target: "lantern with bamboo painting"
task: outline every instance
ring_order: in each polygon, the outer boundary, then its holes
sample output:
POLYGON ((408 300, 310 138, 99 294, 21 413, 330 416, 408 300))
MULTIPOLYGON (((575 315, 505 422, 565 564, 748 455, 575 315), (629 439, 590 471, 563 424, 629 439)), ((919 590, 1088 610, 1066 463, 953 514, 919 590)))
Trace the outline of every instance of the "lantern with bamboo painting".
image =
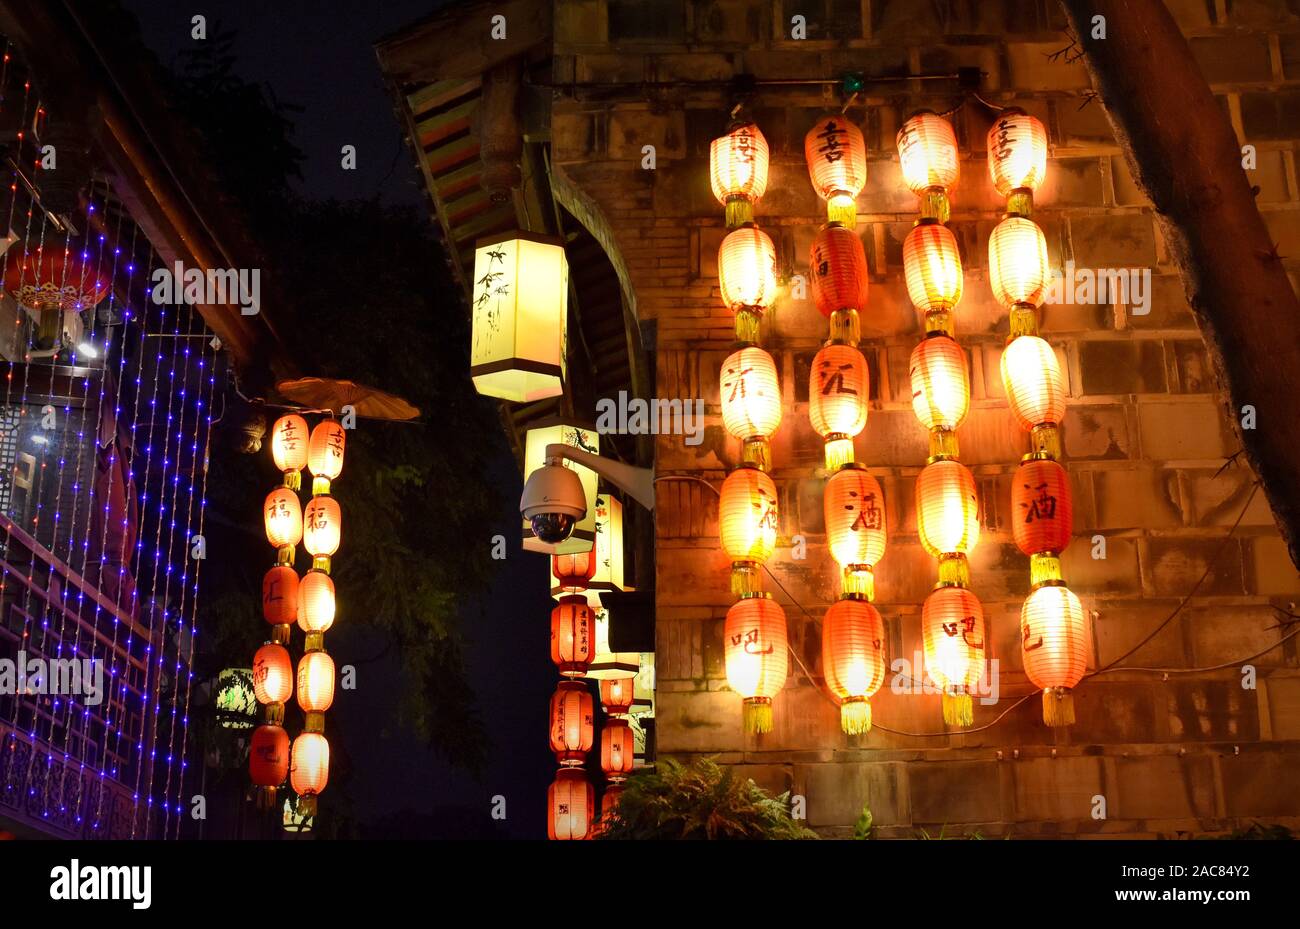
POLYGON ((719 505, 720 535, 723 549, 732 562, 732 593, 739 595, 756 592, 761 589, 759 569, 775 549, 778 524, 778 505, 775 485, 770 476, 753 466, 741 466, 728 475, 722 486, 719 505))
POLYGON ((720 391, 723 423, 729 434, 743 442, 743 459, 767 471, 770 466, 770 438, 778 429, 782 416, 781 397, 775 362, 769 353, 755 346, 747 346, 731 354, 722 364, 720 376, 720 391))
POLYGON ((1043 123, 1020 108, 1009 108, 1002 111, 991 127, 987 136, 989 170, 991 179, 999 194, 1008 199, 1008 213, 1021 216, 1029 216, 1032 210, 1033 194, 1045 177, 1047 164, 1047 134, 1043 123))
POLYGON ((633 732, 627 719, 613 718, 606 722, 601 734, 601 745, 600 758, 602 771, 612 783, 623 782, 634 769, 635 752, 633 732))
POLYGON ((562 768, 557 773, 555 779, 548 789, 548 839, 553 840, 583 840, 591 837, 593 830, 592 818, 595 811, 594 790, 584 771, 579 768, 562 768))
POLYGON ((1072 496, 1069 475, 1065 468, 1054 460, 1030 456, 1023 461, 1014 475, 1012 499, 1013 536, 1019 549, 1031 558, 1031 583, 1036 584, 1061 578, 1059 556, 1070 543, 1072 534, 1072 496))
POLYGON ((912 228, 904 241, 904 276, 910 300, 924 314, 927 331, 941 331, 951 334, 951 315, 963 295, 963 269, 955 236, 947 226, 937 222, 922 222, 912 228))
POLYGON ((753 221, 753 206, 763 195, 767 187, 769 168, 769 148, 765 138, 757 125, 751 122, 737 122, 731 126, 725 135, 712 141, 710 147, 710 180, 713 194, 725 208, 727 228, 731 229, 753 221))
POLYGON ((531 402, 562 395, 566 376, 568 265, 563 245, 559 240, 514 232, 476 242, 474 266, 471 376, 478 393, 514 402, 531 402))
POLYGON ((824 493, 824 518, 828 547, 843 572, 843 593, 874 598, 874 567, 886 551, 887 531, 883 493, 877 480, 861 466, 848 466, 833 474, 828 481, 824 493))
POLYGON ((253 664, 253 679, 254 691, 258 702, 266 707, 266 721, 277 725, 283 721, 284 705, 293 694, 293 665, 287 649, 279 643, 269 642, 259 648, 255 654, 253 664))
POLYGON ((275 466, 284 473, 284 486, 295 491, 301 489, 301 470, 307 465, 309 449, 309 433, 306 421, 301 415, 289 414, 278 418, 271 428, 271 441, 272 455, 275 466))
POLYGON ((313 569, 329 574, 331 565, 331 557, 338 549, 341 539, 341 509, 337 501, 331 496, 324 495, 311 497, 303 513, 303 538, 304 546, 313 557, 313 569))
POLYGON ((809 257, 811 285, 814 301, 822 315, 830 319, 830 336, 833 341, 856 345, 860 337, 860 313, 866 306, 869 288, 869 274, 864 250, 858 235, 845 226, 832 222, 822 227, 814 238, 809 257))
POLYGON ((754 594, 741 599, 730 608, 724 622, 724 657, 727 681, 730 687, 743 698, 743 731, 750 733, 770 733, 773 723, 772 699, 783 688, 788 672, 786 613, 766 594, 754 594))
POLYGON ((277 487, 270 492, 265 499, 263 509, 265 531, 268 542, 277 549, 277 562, 281 564, 292 564, 294 557, 294 548, 303 538, 303 515, 297 494, 286 487, 277 487))
POLYGON ((313 650, 305 653, 299 663, 297 673, 297 697, 299 705, 305 715, 305 732, 322 732, 324 723, 324 714, 332 705, 335 689, 335 663, 325 650, 313 650))
POLYGON ((949 215, 948 190, 954 186, 959 176, 960 166, 956 138, 951 123, 930 111, 921 111, 906 120, 898 132, 896 140, 904 182, 921 200, 921 213, 923 218, 947 222, 949 215))
POLYGON ((332 419, 324 419, 312 430, 308 447, 308 456, 307 465, 313 477, 312 495, 329 494, 332 480, 336 480, 342 471, 346 442, 346 432, 342 424, 332 419))
POLYGON ((1049 262, 1046 241, 1041 229, 1032 220, 1017 216, 1008 216, 993 229, 989 241, 989 279, 995 298, 1011 312, 1012 335, 1032 334, 1036 326, 1036 307, 1041 304, 1050 281, 1049 262))
POLYGON ((719 284, 723 302, 733 312, 737 340, 746 343, 757 343, 762 313, 774 303, 778 291, 775 271, 776 253, 774 244, 768 235, 754 225, 744 225, 730 232, 722 241, 718 257, 719 284))
POLYGON ((824 440, 824 462, 828 469, 836 469, 854 460, 854 439, 865 427, 868 415, 869 372, 865 357, 855 346, 831 342, 819 350, 810 366, 809 403, 809 416, 814 429, 824 440))
POLYGON ((866 182, 867 168, 865 141, 861 130, 843 115, 833 114, 819 119, 805 137, 805 156, 813 187, 821 198, 826 201, 828 219, 851 228, 856 224, 856 199, 866 182))
POLYGON ((299 627, 308 635, 323 634, 331 628, 335 620, 337 608, 334 583, 330 575, 318 570, 313 570, 304 575, 299 585, 299 606, 297 619, 299 627))
POLYGON ((965 465, 953 459, 933 460, 923 469, 916 482, 916 504, 918 532, 922 545, 931 556, 939 559, 940 582, 969 584, 967 556, 977 543, 980 530, 977 494, 973 475, 965 465))
POLYGON ((1060 458, 1058 427, 1065 413, 1065 384, 1055 352, 1046 341, 1037 336, 1023 335, 1011 340, 1003 351, 1000 365, 1003 384, 1010 407, 1022 429, 1030 432, 1035 451, 1053 458, 1060 458))
MULTIPOLYGON (((561 465, 577 473, 582 485, 586 515, 576 522, 569 537, 557 545, 550 545, 539 540, 532 529, 530 519, 521 520, 523 549, 548 554, 579 554, 591 551, 595 546, 597 529, 596 502, 599 479, 595 471, 581 464, 566 460, 561 465)), ((564 444, 594 455, 601 454, 600 442, 601 436, 596 428, 563 418, 556 417, 547 419, 528 429, 525 437, 524 474, 528 476, 546 464, 546 446, 553 444, 564 444)))
POLYGON ((299 810, 306 815, 315 816, 317 812, 317 796, 324 791, 328 783, 330 756, 329 742, 322 733, 306 731, 297 736, 293 741, 291 755, 290 782, 292 788, 299 797, 299 810))
POLYGON ((286 731, 279 725, 267 724, 256 727, 251 737, 249 752, 249 777, 256 788, 256 800, 259 808, 266 809, 274 806, 277 790, 288 775, 290 766, 290 740, 286 731))
POLYGON ((561 766, 579 766, 583 764, 586 754, 592 747, 594 735, 594 702, 585 684, 577 681, 563 681, 558 684, 550 704, 550 747, 561 766))
POLYGON ((1058 581, 1049 581, 1035 588, 1023 604, 1021 614, 1021 648, 1023 665, 1027 676, 1043 693, 1043 717, 1046 724, 1053 727, 1071 725, 1075 720, 1071 689, 1079 683, 1087 670, 1088 633, 1085 615, 1080 601, 1070 590, 1058 581))
POLYGON ((599 681, 600 694, 602 705, 606 713, 612 717, 626 717, 629 713, 635 700, 635 681, 636 675, 629 674, 621 677, 605 679, 599 681))
POLYGON ((939 586, 926 598, 922 612, 922 639, 926 669, 931 679, 942 691, 942 710, 945 723, 954 726, 970 726, 973 721, 973 706, 970 694, 978 684, 985 671, 985 624, 981 603, 970 590, 959 586, 939 586))
POLYGON ((872 723, 870 700, 883 683, 885 670, 884 625, 879 612, 864 599, 849 596, 834 603, 824 616, 822 627, 822 662, 827 687, 839 698, 841 705, 841 727, 846 734, 857 735, 870 731, 872 723))
POLYGON ((586 600, 582 596, 570 595, 561 598, 551 614, 551 659, 563 677, 582 677, 590 666, 594 653, 594 614, 586 600))
POLYGON ((262 607, 264 620, 273 626, 283 626, 291 624, 297 620, 300 594, 300 578, 292 566, 283 564, 272 567, 264 576, 262 587, 262 607))
POLYGON ((909 369, 913 411, 919 421, 931 434, 931 455, 956 455, 956 430, 968 415, 970 398, 967 360, 964 352, 955 340, 946 334, 935 332, 926 337, 912 352, 909 369))

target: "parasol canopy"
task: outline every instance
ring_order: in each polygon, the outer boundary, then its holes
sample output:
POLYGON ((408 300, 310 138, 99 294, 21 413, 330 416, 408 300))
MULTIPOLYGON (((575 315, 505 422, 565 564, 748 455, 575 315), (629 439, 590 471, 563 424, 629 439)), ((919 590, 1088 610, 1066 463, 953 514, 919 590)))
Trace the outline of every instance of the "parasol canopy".
POLYGON ((283 397, 310 409, 329 410, 341 416, 343 406, 351 406, 359 417, 379 420, 402 421, 416 419, 421 410, 402 398, 370 386, 359 384, 349 380, 308 377, 278 382, 277 389, 283 397))

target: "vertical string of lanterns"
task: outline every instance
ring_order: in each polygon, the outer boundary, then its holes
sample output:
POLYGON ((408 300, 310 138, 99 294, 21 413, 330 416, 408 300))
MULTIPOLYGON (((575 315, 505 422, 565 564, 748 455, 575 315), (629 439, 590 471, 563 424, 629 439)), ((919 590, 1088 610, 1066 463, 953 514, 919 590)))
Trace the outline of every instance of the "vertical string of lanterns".
POLYGON ((829 322, 829 338, 813 359, 810 371, 809 412, 813 429, 823 438, 825 467, 830 472, 823 498, 828 546, 842 570, 841 596, 824 616, 822 628, 823 669, 827 685, 840 701, 842 730, 850 735, 871 730, 870 698, 884 682, 883 620, 874 606, 874 566, 884 554, 887 539, 883 495, 879 484, 856 459, 854 440, 866 426, 870 385, 868 363, 859 349, 860 313, 866 307, 869 280, 865 252, 856 232, 856 198, 866 181, 866 145, 860 129, 840 114, 821 117, 805 137, 805 156, 812 185, 827 204, 828 222, 819 229, 811 248, 809 264, 814 303, 829 322))
POLYGON ((561 595, 551 613, 550 636, 550 655, 561 678, 550 704, 550 747, 560 765, 556 778, 548 790, 548 836, 552 841, 589 838, 594 807, 594 790, 582 767, 593 742, 594 709, 592 697, 582 680, 590 667, 596 650, 595 615, 586 595, 596 571, 597 555, 594 547, 586 553, 551 555, 551 571, 561 595))
POLYGON ((718 261, 721 297, 733 314, 738 347, 723 363, 720 375, 722 418, 728 433, 742 443, 742 462, 723 482, 719 506, 721 543, 732 563, 731 590, 739 599, 729 610, 724 625, 724 659, 729 686, 742 696, 744 729, 751 734, 772 731, 772 699, 783 686, 787 672, 786 621, 784 611, 762 589, 760 570, 775 548, 778 520, 777 492, 769 472, 771 468, 770 439, 781 422, 781 399, 775 359, 758 345, 762 314, 776 300, 775 245, 753 221, 754 205, 767 189, 769 148, 757 125, 738 119, 710 146, 710 174, 713 192, 726 211, 728 233, 721 244, 718 261))
POLYGON ((948 192, 959 178, 959 157, 952 124, 930 111, 921 111, 908 118, 898 132, 897 143, 903 180, 920 201, 920 218, 904 241, 904 271, 909 298, 924 315, 925 337, 912 353, 909 366, 913 411, 930 436, 927 462, 916 482, 917 525, 921 544, 938 562, 938 582, 922 607, 922 641, 928 674, 941 687, 944 723, 953 726, 969 726, 974 719, 970 691, 984 674, 984 619, 978 599, 971 593, 968 556, 980 536, 974 476, 960 460, 956 430, 968 414, 970 394, 967 356, 954 338, 953 314, 963 291, 963 271, 956 238, 946 224, 951 213, 948 192))
POLYGON ((1065 383, 1054 349, 1038 335, 1038 310, 1050 281, 1045 235, 1032 218, 1034 192, 1046 175, 1047 135, 1042 122, 1018 107, 1002 111, 988 133, 989 175, 998 193, 1007 198, 1007 213, 989 237, 989 276, 994 295, 1010 314, 1010 332, 1001 360, 1001 376, 1011 410, 1021 427, 1031 435, 1031 451, 1022 459, 1012 482, 1013 539, 1031 563, 1031 591, 1022 608, 1020 637, 1023 663, 1027 676, 1043 693, 1043 719, 1048 726, 1065 726, 1075 722, 1071 690, 1086 672, 1087 648, 1084 614, 1078 598, 1065 586, 1059 558, 1072 536, 1072 498, 1068 473, 1062 465, 1059 426, 1065 410, 1065 383))

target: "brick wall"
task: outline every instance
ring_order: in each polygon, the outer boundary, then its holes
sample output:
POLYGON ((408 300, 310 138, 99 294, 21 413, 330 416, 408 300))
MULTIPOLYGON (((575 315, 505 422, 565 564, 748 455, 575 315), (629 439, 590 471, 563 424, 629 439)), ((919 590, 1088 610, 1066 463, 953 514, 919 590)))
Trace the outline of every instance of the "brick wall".
MULTIPOLYGON (((1042 328, 1069 374, 1069 406, 1062 433, 1075 496, 1075 542, 1065 556, 1065 577, 1092 614, 1092 668, 1123 654, 1169 616, 1206 575, 1179 615, 1124 665, 1195 668, 1235 663, 1226 669, 1168 676, 1128 670, 1086 680, 1076 692, 1077 725, 1057 732, 1044 726, 1034 697, 982 732, 944 732, 938 696, 877 694, 876 730, 861 738, 841 734, 836 709, 795 665, 775 708, 775 731, 759 738, 742 734, 740 698, 726 688, 720 627, 729 604, 728 564, 718 545, 716 497, 698 484, 660 483, 657 513, 658 750, 672 755, 715 754, 768 787, 804 795, 810 824, 828 834, 845 833, 866 803, 883 835, 912 836, 921 828, 991 834, 1167 834, 1229 830, 1255 819, 1300 826, 1300 668, 1295 639, 1257 658, 1258 687, 1243 689, 1239 661, 1278 641, 1278 606, 1289 608, 1300 588, 1261 493, 1246 507, 1253 477, 1241 464, 1220 471, 1237 446, 1210 375, 1200 337, 1146 199, 1137 191, 1080 62, 1067 62, 1063 15, 1052 0, 711 0, 555 0, 556 83, 827 77, 849 67, 876 75, 902 75, 978 66, 985 71, 984 98, 1027 108, 1048 126, 1052 156, 1035 217, 1047 236, 1053 266, 1152 268, 1151 313, 1138 317, 1125 305, 1056 305, 1045 308, 1042 328), (807 40, 788 39, 790 17, 806 16, 807 40), (1090 557, 1094 535, 1107 539, 1105 560, 1090 557), (1107 819, 1092 818, 1095 795, 1106 797, 1107 819)), ((707 143, 725 127, 727 98, 716 86, 555 95, 551 124, 556 190, 610 251, 640 320, 655 322, 657 397, 704 397, 710 422, 704 445, 690 448, 671 435, 656 440, 657 471, 720 482, 740 453, 721 427, 717 372, 732 343, 731 317, 717 295, 716 252, 725 229, 707 180, 707 143), (641 169, 642 145, 655 145, 656 170, 641 169)), ((918 208, 901 181, 893 138, 902 119, 921 106, 944 111, 961 99, 953 86, 903 82, 873 86, 855 116, 867 137, 870 165, 857 223, 873 275, 862 344, 873 378, 871 412, 857 455, 880 479, 888 499, 890 547, 878 570, 878 605, 885 616, 890 660, 919 652, 919 610, 936 572, 917 539, 912 486, 926 456, 926 436, 910 409, 906 363, 922 332, 902 281, 901 244, 918 208)), ((1004 401, 997 365, 1009 324, 987 281, 987 238, 1003 206, 987 177, 984 148, 992 112, 972 100, 952 116, 964 157, 950 224, 961 246, 967 280, 956 335, 972 359, 972 410, 960 433, 962 456, 978 477, 984 530, 972 560, 973 589, 983 602, 1004 694, 1026 694, 1016 625, 1030 574, 1007 525, 1011 474, 1028 444, 1004 401)), ((1169 0, 1242 140, 1258 147, 1259 204, 1288 264, 1300 275, 1300 205, 1295 140, 1300 137, 1300 3, 1169 0)), ((769 584, 789 617, 792 646, 820 672, 819 618, 837 592, 837 569, 823 544, 821 446, 807 419, 807 368, 827 329, 811 301, 786 297, 769 314, 762 336, 782 375, 785 417, 772 447, 782 506, 781 544, 769 565, 797 603, 769 584), (790 538, 802 534, 808 558, 792 560, 790 538)), ((761 93, 751 110, 772 146, 772 181, 756 215, 792 271, 806 273, 806 255, 823 208, 808 183, 801 142, 812 121, 839 101, 814 86, 761 93)), ((976 707, 976 727, 990 723, 1014 701, 976 707)))

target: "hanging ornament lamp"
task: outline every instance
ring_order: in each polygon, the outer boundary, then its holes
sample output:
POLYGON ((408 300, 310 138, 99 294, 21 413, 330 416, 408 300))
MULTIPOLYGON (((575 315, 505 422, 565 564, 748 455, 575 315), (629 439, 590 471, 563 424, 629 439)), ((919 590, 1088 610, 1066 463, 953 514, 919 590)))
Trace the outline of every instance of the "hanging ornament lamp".
POLYGON ((283 706, 293 694, 294 679, 292 661, 286 648, 278 643, 270 642, 260 647, 255 654, 253 664, 253 684, 257 701, 266 707, 267 721, 278 725, 283 719, 283 706))
POLYGON ((830 320, 831 340, 856 346, 860 337, 860 313, 866 307, 869 288, 869 273, 865 254, 860 238, 848 228, 837 223, 829 223, 821 228, 814 238, 810 252, 809 263, 812 294, 819 311, 830 320))
POLYGON ((940 331, 951 334, 951 313, 961 300, 964 280, 962 264, 955 236, 946 226, 936 222, 921 222, 910 231, 904 242, 904 274, 910 300, 924 314, 927 331, 940 331))
POLYGON ((918 420, 931 434, 931 456, 956 454, 955 432, 968 415, 970 402, 968 365, 965 353, 954 339, 942 333, 932 333, 916 346, 910 358, 909 371, 913 410, 918 420))
POLYGON ((1021 613, 1021 648, 1023 664, 1028 677, 1043 693, 1043 717, 1046 724, 1054 727, 1071 725, 1076 721, 1071 691, 1083 677, 1087 669, 1088 638, 1085 614, 1078 598, 1060 582, 1047 582, 1033 590, 1023 605, 1021 613))
POLYGON ((299 627, 307 634, 323 634, 331 628, 335 620, 337 608, 334 583, 331 577, 323 571, 313 570, 304 575, 299 585, 299 607, 297 619, 299 627))
POLYGON ((592 747, 594 736, 594 702, 586 685, 578 681, 565 680, 559 683, 550 703, 550 747, 561 766, 580 766, 584 764, 586 754, 592 747))
POLYGON ((79 248, 39 247, 21 256, 17 247, 5 258, 4 289, 18 305, 31 313, 37 321, 37 331, 31 342, 32 357, 49 357, 76 340, 68 338, 81 329, 79 317, 82 312, 93 309, 107 297, 112 286, 111 277, 102 277, 91 268, 87 258, 89 253, 79 248))
POLYGON ((1025 308, 1030 312, 1042 302, 1050 280, 1049 263, 1046 240, 1040 228, 1032 220, 1017 216, 1007 216, 992 230, 989 242, 989 278, 994 296, 1006 309, 1025 308))
POLYGON ((977 686, 985 671, 985 623, 982 607, 977 597, 969 590, 960 586, 938 586, 924 601, 922 613, 922 639, 926 669, 931 679, 942 691, 942 709, 945 723, 951 726, 967 727, 973 723, 973 706, 970 694, 977 686))
POLYGON ((737 341, 756 344, 759 334, 759 326, 763 312, 773 304, 777 295, 777 283, 775 270, 776 256, 775 246, 769 236, 753 224, 739 227, 727 235, 721 243, 718 259, 720 289, 723 302, 733 313, 737 341))
POLYGON ((999 194, 1008 199, 1008 214, 1028 217, 1032 212, 1033 194, 1045 178, 1047 163, 1047 132, 1042 122, 1018 108, 1008 108, 1000 113, 988 132, 988 163, 991 180, 999 194))
POLYGON ((301 582, 294 568, 289 565, 277 565, 268 570, 264 577, 262 585, 262 607, 264 620, 273 626, 286 626, 297 621, 301 582))
POLYGON ((960 170, 959 154, 954 130, 948 121, 930 111, 921 111, 906 120, 898 132, 896 140, 904 182, 921 200, 921 214, 923 219, 933 219, 945 224, 949 217, 948 190, 956 184, 960 170))
POLYGON ((269 543, 277 549, 277 560, 279 564, 292 564, 294 557, 294 548, 302 540, 303 530, 303 515, 297 494, 286 487, 277 487, 270 492, 265 499, 263 509, 265 531, 269 543))
POLYGON ((551 614, 551 659, 562 676, 576 678, 586 674, 594 656, 595 637, 593 612, 584 597, 573 595, 563 596, 551 614))
POLYGON ((627 675, 622 677, 606 679, 599 681, 600 694, 602 705, 606 713, 613 717, 624 717, 629 714, 635 700, 635 675, 627 675))
POLYGON ((868 416, 869 372, 865 357, 855 346, 832 342, 822 347, 813 359, 810 370, 809 399, 809 414, 813 429, 823 438, 825 467, 834 470, 854 460, 854 438, 865 429, 868 416))
POLYGON ((317 796, 324 791, 328 783, 330 756, 329 742, 322 733, 306 731, 297 736, 293 741, 291 755, 290 785, 299 798, 299 810, 306 815, 313 816, 317 814, 317 796))
POLYGON ((476 242, 472 302, 471 376, 478 393, 518 403, 529 403, 563 394, 566 375, 566 355, 569 282, 567 258, 561 241, 516 231, 476 242))
POLYGON ((805 157, 814 189, 827 204, 827 216, 830 221, 838 222, 851 229, 856 223, 856 199, 866 182, 867 173, 866 146, 862 131, 847 118, 838 114, 821 117, 804 138, 805 157))
POLYGON ((743 698, 743 723, 745 732, 755 734, 771 732, 773 724, 772 699, 784 686, 788 671, 787 625, 784 610, 766 594, 754 594, 742 598, 729 609, 724 624, 724 659, 728 686, 743 698))
POLYGON ((340 476, 343 465, 346 442, 346 431, 342 424, 332 419, 324 419, 312 430, 309 444, 307 466, 313 477, 312 495, 324 495, 330 492, 331 482, 340 476))
POLYGON ((329 574, 331 565, 331 557, 338 549, 341 539, 341 509, 337 501, 332 496, 315 496, 309 500, 303 515, 303 529, 302 534, 304 546, 313 557, 313 569, 329 574))
POLYGON ((753 221, 753 206, 763 195, 768 184, 769 162, 769 150, 767 142, 758 126, 751 122, 738 122, 731 127, 725 135, 712 141, 710 147, 710 180, 713 194, 725 208, 727 228, 732 229, 753 221))
POLYGON ((581 553, 551 556, 551 570, 553 581, 552 587, 553 593, 574 594, 587 590, 596 573, 597 561, 595 546, 591 550, 581 553))
POLYGON ((584 840, 590 838, 592 833, 592 818, 595 811, 594 790, 584 771, 580 768, 561 768, 548 789, 548 839, 553 840, 584 840))
POLYGON ((290 739, 285 729, 278 725, 264 724, 256 728, 252 733, 249 750, 249 774, 256 791, 257 806, 261 809, 269 809, 274 807, 277 791, 288 775, 290 766, 290 739))
POLYGON ((884 680, 885 666, 884 623, 877 609, 865 600, 851 596, 837 600, 822 618, 822 659, 826 685, 841 701, 841 728, 846 734, 859 735, 870 731, 872 724, 870 698, 878 691, 884 680))
POLYGON ((297 675, 297 697, 299 705, 306 717, 305 732, 323 732, 324 714, 331 706, 334 698, 336 673, 334 660, 323 649, 305 652, 299 663, 297 675))
POLYGON ((1012 500, 1012 522, 1014 539, 1019 549, 1031 558, 1031 583, 1036 585, 1045 581, 1061 579, 1060 555, 1070 543, 1072 535, 1072 495, 1068 472, 1062 465, 1052 459, 1029 457, 1021 463, 1014 476, 1012 500))
POLYGON ((845 595, 857 594, 874 600, 874 568, 886 551, 887 531, 883 492, 877 480, 860 465, 849 465, 834 473, 827 482, 823 495, 825 528, 830 552, 842 569, 842 590, 845 595))
POLYGON ((719 507, 720 534, 723 549, 732 562, 732 593, 742 595, 761 591, 760 568, 775 549, 778 525, 778 505, 775 485, 770 476, 753 466, 741 466, 729 474, 722 486, 719 507))
POLYGON ((306 420, 299 415, 290 414, 281 417, 273 424, 270 437, 273 461, 275 465, 284 475, 284 486, 294 491, 301 489, 301 470, 307 465, 309 446, 309 434, 306 420))
POLYGON ((1037 434, 1047 427, 1054 434, 1065 413, 1065 384, 1055 352, 1045 340, 1036 336, 1021 336, 1012 340, 1004 349, 1001 360, 1002 380, 1010 407, 1021 427, 1037 434))
POLYGON ((600 761, 602 770, 611 783, 622 783, 634 769, 635 755, 634 734, 627 719, 613 718, 607 721, 601 733, 600 761))
POLYGON ((923 469, 916 482, 916 503, 918 532, 922 545, 931 556, 940 560, 940 582, 969 584, 967 556, 977 543, 980 531, 977 494, 973 475, 965 465, 956 460, 942 459, 931 462, 923 469))
POLYGON ((781 395, 775 363, 771 355, 757 346, 747 346, 731 354, 722 364, 720 376, 720 390, 723 424, 731 436, 742 441, 742 459, 767 471, 771 465, 770 438, 780 425, 782 414, 781 395))

